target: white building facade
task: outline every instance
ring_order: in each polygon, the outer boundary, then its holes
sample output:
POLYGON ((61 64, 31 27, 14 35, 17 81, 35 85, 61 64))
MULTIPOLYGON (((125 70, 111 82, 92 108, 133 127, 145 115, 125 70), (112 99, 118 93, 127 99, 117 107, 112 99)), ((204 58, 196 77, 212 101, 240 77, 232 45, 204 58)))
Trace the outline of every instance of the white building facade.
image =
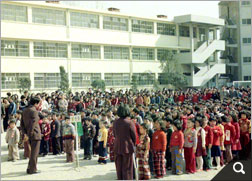
POLYGON ((232 81, 251 81, 251 1, 224 1, 219 3, 219 10, 220 18, 225 19, 225 24, 221 31, 221 39, 226 40, 226 47, 221 58, 225 58, 227 61, 227 68, 226 72, 231 82, 232 81))
POLYGON ((138 17, 111 11, 89 10, 60 4, 54 4, 43 2, 17 2, 1 2, 1 60, 2 92, 14 92, 18 90, 18 78, 23 77, 29 77, 31 81, 31 89, 35 91, 47 91, 57 89, 60 83, 59 67, 63 66, 67 72, 70 84, 73 90, 85 89, 91 87, 91 82, 100 79, 105 80, 106 87, 123 88, 130 87, 130 82, 132 75, 136 75, 140 86, 148 87, 153 85, 154 81, 158 80, 162 85, 162 72, 159 59, 168 51, 176 51, 178 55, 178 64, 182 64, 183 72, 188 78, 188 87, 201 87, 217 80, 219 75, 225 73, 225 64, 218 58, 218 52, 225 50, 225 41, 217 39, 217 30, 224 25, 224 20, 215 18, 191 15, 178 16, 172 21, 162 18, 154 18, 138 17))

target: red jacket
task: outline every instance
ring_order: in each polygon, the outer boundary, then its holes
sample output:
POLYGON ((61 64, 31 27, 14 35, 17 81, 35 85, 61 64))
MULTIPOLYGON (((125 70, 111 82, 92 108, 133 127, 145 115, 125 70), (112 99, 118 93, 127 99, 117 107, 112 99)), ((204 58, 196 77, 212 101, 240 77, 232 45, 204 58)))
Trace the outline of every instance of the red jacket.
POLYGON ((232 122, 232 124, 235 128, 235 134, 236 132, 235 136, 234 141, 232 145, 232 150, 241 150, 240 137, 240 127, 238 122, 232 122))
POLYGON ((184 102, 185 98, 185 96, 184 95, 180 95, 178 98, 179 103, 180 102, 184 102))
POLYGON ((152 150, 157 151, 166 151, 167 140, 165 132, 161 130, 158 130, 157 132, 156 130, 152 136, 152 150))
POLYGON ((192 102, 194 103, 198 103, 199 96, 196 94, 194 94, 192 98, 192 102))
POLYGON ((211 93, 207 93, 207 95, 206 93, 207 99, 211 99, 212 98, 212 94, 211 93))
POLYGON ((230 123, 228 123, 224 125, 224 129, 225 135, 224 145, 228 145, 233 143, 235 138, 236 133, 235 131, 235 127, 230 123))
POLYGON ((174 146, 179 146, 179 149, 182 149, 184 144, 184 135, 182 131, 177 131, 179 130, 175 131, 174 131, 171 136, 170 143, 170 148, 174 146))
POLYGON ((112 105, 114 106, 118 104, 118 98, 113 98, 111 102, 112 105))
POLYGON ((50 124, 48 123, 42 123, 40 126, 41 130, 41 134, 44 136, 41 138, 45 140, 43 141, 48 141, 50 137, 51 129, 50 124))
POLYGON ((208 100, 208 99, 207 95, 203 95, 202 98, 204 101, 208 100))
POLYGON ((220 127, 218 126, 213 127, 211 128, 213 132, 213 146, 220 146, 220 138, 223 134, 223 133, 220 127))
POLYGON ((140 132, 139 134, 140 130, 139 132, 140 128, 138 123, 135 123, 135 127, 136 137, 136 144, 137 146, 140 142, 139 136, 140 132))
POLYGON ((213 142, 213 132, 210 126, 207 125, 204 129, 206 134, 206 138, 205 136, 206 142, 205 141, 207 147, 208 146, 209 146, 210 143, 212 146, 213 142))

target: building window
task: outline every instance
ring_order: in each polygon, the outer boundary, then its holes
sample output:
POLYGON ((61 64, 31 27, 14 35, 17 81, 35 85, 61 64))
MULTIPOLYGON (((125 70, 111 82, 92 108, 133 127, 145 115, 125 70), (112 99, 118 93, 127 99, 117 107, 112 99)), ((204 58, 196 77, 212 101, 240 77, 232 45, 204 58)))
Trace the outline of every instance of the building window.
POLYGON ((251 38, 243 38, 243 43, 246 44, 251 44, 251 38))
POLYGON ((105 73, 105 85, 108 86, 125 86, 130 84, 130 74, 126 73, 105 73))
POLYGON ((23 41, 1 40, 1 55, 4 56, 29 56, 29 42, 27 41, 23 41))
POLYGON ((161 23, 157 23, 157 34, 168 35, 176 36, 176 25, 172 24, 161 23))
POLYGON ((34 88, 58 88, 60 85, 60 74, 58 73, 35 73, 34 76, 34 88))
POLYGON ((27 22, 27 7, 23 6, 12 5, 8 4, 1 4, 1 19, 3 20, 18 21, 23 22, 27 22))
POLYGON ((193 27, 193 38, 197 38, 197 28, 195 27, 193 27))
POLYGON ((250 5, 250 1, 241 1, 241 5, 246 6, 246 5, 250 5))
POLYGON ((159 73, 158 76, 158 80, 161 86, 162 85, 166 85, 167 83, 166 84, 166 80, 165 76, 167 76, 163 73, 159 73))
POLYGON ((72 58, 87 58, 96 59, 100 59, 100 46, 89 45, 81 44, 72 44, 72 58))
POLYGON ((70 15, 70 22, 71 26, 83 27, 94 28, 99 28, 99 17, 98 15, 90 14, 75 12, 71 12, 70 15))
POLYGON ((119 30, 124 31, 128 31, 128 19, 123 18, 113 17, 104 16, 103 19, 103 29, 119 30))
POLYGON ((137 85, 153 85, 155 80, 155 74, 153 73, 133 73, 133 76, 137 77, 136 78, 137 85))
POLYGON ((104 59, 123 59, 128 60, 129 58, 129 48, 125 47, 116 47, 108 46, 104 46, 104 59))
POLYGON ((168 60, 166 59, 172 55, 174 55, 178 52, 176 50, 164 49, 157 49, 157 57, 159 61, 168 60))
POLYGON ((154 26, 153 22, 145 21, 144 21, 133 19, 132 22, 132 32, 138 32, 147 33, 151 33, 155 32, 153 30, 154 26))
POLYGON ((155 53, 153 48, 133 48, 132 51, 132 55, 134 60, 155 60, 155 53))
POLYGON ((250 63, 251 61, 251 57, 243 57, 243 63, 250 63))
POLYGON ((206 29, 202 28, 199 28, 199 37, 201 42, 206 40, 206 29))
POLYGON ((251 76, 244 76, 244 81, 250 81, 251 80, 251 76))
POLYGON ((189 28, 188 26, 179 26, 179 35, 183 37, 190 37, 189 28))
POLYGON ((101 74, 99 73, 72 73, 72 87, 86 87, 91 86, 92 82, 95 80, 101 80, 101 74))
POLYGON ((60 25, 66 25, 66 18, 65 11, 55 10, 50 9, 32 8, 32 19, 33 23, 49 24, 60 25))
POLYGON ((37 57, 47 57, 66 58, 67 56, 67 44, 56 43, 42 42, 34 42, 34 56, 37 57))
POLYGON ((251 25, 251 19, 242 19, 242 24, 247 25, 251 25))
POLYGON ((19 78, 30 78, 30 74, 28 73, 2 73, 1 76, 1 83, 2 89, 18 89, 19 87, 19 78))

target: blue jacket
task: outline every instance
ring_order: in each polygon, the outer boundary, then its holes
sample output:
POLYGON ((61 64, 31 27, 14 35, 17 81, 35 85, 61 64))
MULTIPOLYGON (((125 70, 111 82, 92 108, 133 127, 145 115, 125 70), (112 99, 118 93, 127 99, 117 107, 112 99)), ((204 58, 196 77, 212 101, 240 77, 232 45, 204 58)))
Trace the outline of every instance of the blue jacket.
POLYGON ((11 102, 8 109, 8 115, 13 114, 15 115, 16 113, 16 104, 13 102, 11 102))

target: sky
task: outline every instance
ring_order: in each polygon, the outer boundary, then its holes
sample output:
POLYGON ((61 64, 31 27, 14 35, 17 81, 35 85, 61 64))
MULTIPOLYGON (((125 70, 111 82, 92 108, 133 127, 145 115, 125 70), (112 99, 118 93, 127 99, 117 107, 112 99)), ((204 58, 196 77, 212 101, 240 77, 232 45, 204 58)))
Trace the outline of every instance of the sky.
POLYGON ((129 14, 134 15, 146 17, 155 17, 159 14, 167 15, 169 20, 172 20, 174 16, 189 14, 208 16, 216 18, 220 17, 219 16, 219 12, 218 5, 219 1, 205 1, 200 1, 64 1, 66 2, 61 1, 60 3, 65 4, 79 6, 84 8, 99 9, 105 10, 110 7, 114 7, 120 9, 120 12, 129 14))

